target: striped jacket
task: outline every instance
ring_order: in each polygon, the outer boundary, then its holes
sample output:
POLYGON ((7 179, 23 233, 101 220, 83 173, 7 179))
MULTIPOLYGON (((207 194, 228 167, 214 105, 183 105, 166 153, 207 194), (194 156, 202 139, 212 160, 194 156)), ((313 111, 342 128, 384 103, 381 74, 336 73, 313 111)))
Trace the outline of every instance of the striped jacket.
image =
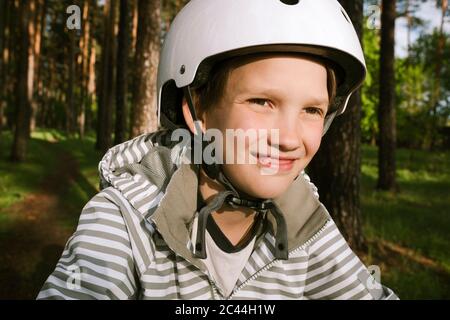
POLYGON ((182 152, 167 144, 168 132, 161 131, 140 136, 110 149, 99 164, 102 190, 87 203, 82 211, 76 231, 69 239, 54 271, 45 282, 37 299, 396 299, 395 294, 388 288, 377 283, 357 256, 352 252, 323 205, 319 202, 317 191, 306 174, 299 175, 286 192, 275 200, 282 211, 288 227, 289 260, 277 260, 274 256, 274 244, 273 227, 269 227, 256 241, 254 249, 231 294, 225 297, 212 279, 202 260, 193 256, 190 237, 197 212, 197 188, 198 184, 196 167, 180 162, 182 152))

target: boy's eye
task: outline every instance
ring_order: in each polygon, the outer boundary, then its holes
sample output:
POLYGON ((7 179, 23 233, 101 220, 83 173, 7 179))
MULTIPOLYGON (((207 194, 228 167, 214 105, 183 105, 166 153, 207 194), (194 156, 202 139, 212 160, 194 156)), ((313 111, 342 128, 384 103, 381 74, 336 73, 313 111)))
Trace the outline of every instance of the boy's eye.
POLYGON ((248 100, 250 103, 255 104, 262 106, 266 106, 266 103, 270 103, 270 101, 266 99, 260 98, 253 98, 248 100))
POLYGON ((318 107, 308 107, 304 109, 306 113, 313 115, 318 115, 322 117, 324 113, 322 109, 318 107))

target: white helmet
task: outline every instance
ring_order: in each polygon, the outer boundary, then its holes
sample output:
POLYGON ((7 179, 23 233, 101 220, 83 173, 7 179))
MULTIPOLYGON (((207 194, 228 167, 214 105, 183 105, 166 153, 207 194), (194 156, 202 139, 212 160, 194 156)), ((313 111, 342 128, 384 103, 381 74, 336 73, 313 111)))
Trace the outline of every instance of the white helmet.
POLYGON ((364 56, 357 34, 346 12, 337 0, 191 0, 175 18, 166 36, 161 53, 157 81, 157 99, 158 123, 166 127, 182 124, 181 107, 182 87, 198 87, 205 82, 213 64, 229 57, 261 52, 296 52, 316 55, 331 61, 337 68, 339 82, 334 103, 330 108, 332 112, 328 114, 324 132, 328 129, 334 116, 344 112, 350 96, 363 82, 366 72, 364 56))

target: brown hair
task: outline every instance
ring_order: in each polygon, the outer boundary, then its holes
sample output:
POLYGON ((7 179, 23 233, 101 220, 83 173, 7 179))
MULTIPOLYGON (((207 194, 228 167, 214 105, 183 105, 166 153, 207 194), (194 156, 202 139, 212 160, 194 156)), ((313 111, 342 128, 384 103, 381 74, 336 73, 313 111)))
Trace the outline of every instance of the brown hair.
MULTIPOLYGON (((192 96, 194 105, 204 111, 206 111, 216 104, 222 96, 230 74, 238 66, 244 64, 245 60, 240 57, 236 57, 220 62, 213 66, 210 72, 210 75, 206 83, 192 91, 192 96)), ((327 86, 329 101, 328 112, 330 109, 336 96, 337 86, 337 79, 335 70, 331 63, 323 59, 315 57, 311 58, 326 66, 327 76, 327 86)))

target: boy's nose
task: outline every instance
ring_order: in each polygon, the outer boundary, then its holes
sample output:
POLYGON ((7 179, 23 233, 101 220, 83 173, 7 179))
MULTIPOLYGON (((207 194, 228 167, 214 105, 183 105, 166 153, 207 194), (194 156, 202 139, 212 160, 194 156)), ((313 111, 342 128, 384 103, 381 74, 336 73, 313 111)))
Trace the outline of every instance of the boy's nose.
MULTIPOLYGON (((301 135, 301 129, 298 122, 298 116, 291 115, 287 114, 286 116, 280 117, 277 127, 279 131, 278 143, 280 151, 292 151, 297 149, 301 147, 302 142, 301 135)), ((272 142, 276 144, 275 140, 270 142, 272 142)))

